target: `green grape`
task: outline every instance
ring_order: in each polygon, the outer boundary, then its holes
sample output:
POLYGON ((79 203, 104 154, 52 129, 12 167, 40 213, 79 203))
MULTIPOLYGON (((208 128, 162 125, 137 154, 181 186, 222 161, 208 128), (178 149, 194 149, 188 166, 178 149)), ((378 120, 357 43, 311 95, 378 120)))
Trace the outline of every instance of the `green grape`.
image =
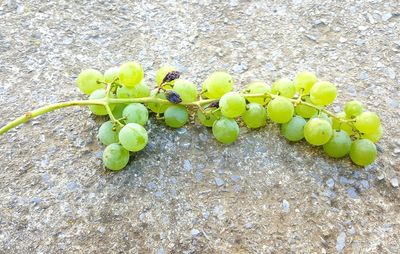
POLYGON ((353 142, 350 149, 350 157, 353 162, 358 165, 362 166, 366 166, 372 163, 376 159, 377 153, 376 147, 374 143, 371 141, 367 139, 360 139, 353 141, 353 142))
POLYGON ((332 127, 328 121, 324 119, 318 118, 313 118, 308 121, 304 127, 304 135, 307 142, 313 145, 319 146, 324 144, 328 142, 330 139, 332 135, 332 127))
MULTIPOLYGON (((296 114, 301 116, 304 118, 310 118, 316 114, 317 114, 318 110, 314 108, 304 104, 300 103, 295 108, 295 110, 296 114)), ((310 99, 309 96, 304 96, 303 99, 305 102, 313 104, 312 103, 310 99)))
POLYGON ((188 122, 188 118, 189 116, 186 107, 179 105, 174 105, 167 108, 164 114, 166 125, 175 128, 179 128, 183 126, 188 122))
POLYGON ((98 137, 102 144, 107 145, 109 145, 113 143, 118 143, 119 141, 118 135, 119 131, 119 129, 115 127, 111 121, 106 121, 108 122, 104 122, 100 127, 98 133, 98 137))
POLYGON ((242 118, 243 122, 245 123, 248 128, 258 128, 266 125, 267 115, 265 108, 261 105, 257 103, 249 103, 245 112, 243 113, 242 118))
POLYGON ((110 83, 116 80, 119 76, 119 67, 112 67, 108 69, 107 69, 104 74, 104 76, 105 82, 110 83))
POLYGON ((102 73, 96 70, 92 69, 85 69, 78 75, 77 82, 79 89, 84 93, 88 95, 89 95, 96 90, 99 89, 103 88, 105 86, 101 83, 97 83, 104 80, 102 73))
POLYGON ((139 98, 146 97, 150 96, 150 89, 146 83, 142 81, 139 84, 132 88, 130 88, 123 86, 118 88, 117 91, 117 98, 139 98))
POLYGON ((363 112, 355 118, 356 120, 354 124, 355 126, 360 132, 368 134, 377 132, 380 126, 381 126, 380 119, 375 112, 363 112))
POLYGON ((304 127, 306 123, 306 120, 300 116, 294 116, 290 121, 281 125, 281 133, 284 137, 290 141, 299 141, 304 138, 304 127))
POLYGON ((330 140, 327 143, 323 145, 323 148, 326 154, 331 157, 335 158, 339 158, 343 157, 349 153, 352 142, 351 138, 349 136, 345 131, 340 130, 338 131, 334 131, 332 136, 330 140))
POLYGON ((143 126, 139 124, 135 123, 128 123, 120 130, 119 135, 119 140, 122 146, 129 151, 134 151, 134 152, 142 150, 147 144, 148 140, 148 136, 147 132, 143 126))
MULTIPOLYGON (((263 82, 259 81, 255 81, 247 85, 245 92, 245 93, 250 94, 260 94, 269 93, 272 91, 271 90, 270 86, 263 82)), ((259 98, 254 97, 256 98, 247 98, 248 101, 252 103, 257 103, 262 105, 266 105, 270 100, 270 98, 269 97, 263 98, 259 97, 259 98)))
POLYGON ((119 103, 117 104, 113 104, 115 105, 113 111, 112 109, 113 116, 117 119, 119 119, 123 117, 123 112, 124 108, 128 105, 127 104, 119 103))
MULTIPOLYGON (((96 115, 107 115, 107 113, 106 108, 102 105, 90 105, 89 108, 92 113, 96 115)), ((95 99, 101 99, 105 97, 106 95, 106 90, 104 89, 99 89, 92 92, 92 93, 89 97, 90 100, 95 99)), ((112 110, 115 106, 115 104, 111 104, 109 105, 111 109, 112 110)))
POLYGON ((362 102, 357 101, 353 100, 355 101, 350 101, 345 104, 344 111, 347 117, 350 118, 360 115, 363 111, 363 107, 361 103, 362 102))
POLYGON ((342 120, 346 119, 346 114, 343 112, 341 112, 336 115, 338 118, 331 117, 332 127, 335 130, 340 130, 340 120, 342 120))
POLYGON ((310 98, 312 102, 316 105, 323 106, 331 104, 335 99, 337 94, 337 90, 335 85, 329 82, 324 81, 322 82, 318 82, 311 88, 310 93, 310 98))
POLYGON ((273 122, 280 123, 284 123, 288 122, 292 119, 294 111, 294 107, 292 103, 286 98, 282 97, 278 97, 269 102, 267 106, 267 112, 269 117, 273 122))
POLYGON ((117 171, 122 169, 128 164, 129 160, 129 152, 120 145, 115 143, 108 145, 105 149, 103 153, 103 163, 105 167, 111 170, 117 171))
POLYGON ((300 92, 302 89, 302 94, 308 94, 313 86, 317 81, 317 78, 315 74, 310 72, 305 71, 303 72, 298 72, 296 76, 294 82, 296 90, 300 92))
POLYGON ((191 102, 196 101, 198 94, 197 90, 196 89, 196 85, 189 81, 182 79, 176 79, 174 85, 172 89, 174 91, 179 95, 182 100, 183 103, 187 103, 191 102))
MULTIPOLYGON (((177 71, 177 69, 175 67, 167 65, 163 66, 159 69, 158 69, 156 73, 156 77, 155 77, 157 85, 160 86, 162 82, 168 73, 173 71, 177 71)), ((166 83, 169 85, 170 85, 174 84, 175 80, 173 81, 166 83)))
POLYGON ((325 120, 329 122, 331 126, 332 124, 333 126, 333 122, 332 120, 326 113, 322 112, 320 112, 320 113, 313 116, 312 118, 320 118, 325 120))
POLYGON ((135 62, 126 62, 120 66, 119 76, 119 80, 124 86, 129 87, 133 87, 140 83, 141 82, 144 76, 144 72, 142 67, 139 63, 135 62))
POLYGON ((381 139, 383 130, 382 131, 382 126, 379 126, 378 130, 376 130, 376 132, 371 133, 367 134, 363 133, 362 136, 363 138, 371 140, 374 143, 376 143, 381 139))
POLYGON ((207 127, 212 127, 215 121, 219 119, 220 118, 222 114, 221 114, 220 110, 216 111, 215 113, 209 112, 204 113, 200 110, 198 110, 196 114, 196 117, 199 123, 207 127))
POLYGON ((215 138, 220 142, 225 144, 229 144, 235 141, 237 138, 239 134, 239 127, 237 123, 234 119, 227 118, 225 117, 221 117, 221 118, 215 121, 212 127, 212 132, 215 138))
POLYGON ((225 94, 233 90, 233 78, 228 73, 224 72, 214 72, 204 81, 203 86, 203 91, 207 91, 203 94, 209 98, 219 98, 223 96, 225 94))
POLYGON ((246 109, 246 101, 242 95, 236 92, 228 92, 222 96, 219 102, 219 106, 221 110, 222 115, 223 115, 229 118, 233 118, 238 117, 244 113, 246 109))
MULTIPOLYGON (((147 105, 149 109, 156 113, 164 113, 165 111, 169 106, 168 104, 151 103, 147 103, 149 104, 147 105)), ((166 97, 165 92, 161 91, 158 94, 158 88, 151 90, 150 96, 153 97, 161 99, 166 100, 166 97)))
POLYGON ((286 78, 283 78, 276 81, 272 84, 272 88, 271 92, 274 94, 279 94, 279 95, 284 97, 291 98, 295 95, 296 91, 294 84, 291 80, 286 78))
POLYGON ((135 123, 139 124, 143 126, 147 123, 148 117, 148 111, 146 107, 143 104, 139 103, 132 103, 125 107, 123 111, 123 117, 125 117, 127 123, 135 123))

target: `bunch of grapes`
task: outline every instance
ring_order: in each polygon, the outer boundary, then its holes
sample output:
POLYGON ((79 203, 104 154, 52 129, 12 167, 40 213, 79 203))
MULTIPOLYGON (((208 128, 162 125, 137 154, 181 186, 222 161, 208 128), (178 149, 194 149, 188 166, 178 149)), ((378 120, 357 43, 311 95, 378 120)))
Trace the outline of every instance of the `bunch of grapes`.
POLYGON ((365 110, 359 101, 346 102, 342 113, 335 115, 325 108, 335 100, 337 93, 336 86, 330 82, 320 80, 311 72, 299 72, 293 80, 283 78, 275 81, 271 86, 261 81, 250 82, 242 92, 233 91, 234 81, 231 75, 225 72, 214 72, 203 82, 201 93, 197 90, 195 84, 181 77, 181 73, 173 66, 163 66, 156 73, 156 85, 153 90, 145 83, 143 67, 136 62, 127 62, 118 67, 109 68, 104 74, 92 69, 82 70, 77 79, 78 86, 83 93, 89 95, 89 100, 100 100, 105 104, 94 104, 89 107, 94 115, 108 115, 110 119, 102 124, 97 137, 106 147, 103 154, 103 163, 109 170, 121 170, 128 164, 130 153, 142 150, 148 142, 148 135, 145 127, 149 117, 149 112, 155 113, 158 119, 163 119, 166 125, 173 128, 180 128, 188 122, 190 117, 195 118, 197 123, 211 128, 215 138, 222 143, 231 144, 237 139, 240 131, 239 124, 243 124, 252 129, 263 127, 270 121, 279 124, 281 133, 287 140, 295 142, 304 139, 313 146, 321 146, 327 155, 334 158, 340 158, 348 155, 355 164, 362 166, 370 165, 375 159, 377 154, 375 143, 381 138, 382 130, 380 120, 376 113, 365 110))

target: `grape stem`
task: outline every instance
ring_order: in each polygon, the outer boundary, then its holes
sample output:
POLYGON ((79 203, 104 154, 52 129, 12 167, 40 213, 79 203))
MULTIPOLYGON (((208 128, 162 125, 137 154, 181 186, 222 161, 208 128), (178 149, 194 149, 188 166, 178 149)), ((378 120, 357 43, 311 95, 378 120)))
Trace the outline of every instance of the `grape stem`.
MULTIPOLYGON (((0 129, 0 136, 12 129, 32 119, 49 112, 62 108, 73 106, 79 106, 102 105, 104 106, 111 120, 121 126, 124 126, 120 121, 115 118, 109 105, 111 104, 144 103, 148 103, 167 104, 172 105, 172 103, 167 100, 154 97, 130 98, 114 98, 110 96, 111 84, 107 84, 106 97, 102 99, 96 99, 64 102, 48 105, 26 113, 23 115, 8 123, 0 129)), ((351 124, 355 120, 351 119, 349 120, 341 119, 333 113, 323 108, 304 101, 298 98, 292 99, 286 98, 294 104, 303 104, 323 112, 329 116, 339 120, 341 122, 345 122, 351 124)), ((202 110, 204 104, 208 104, 220 100, 218 99, 203 99, 201 97, 199 101, 184 103, 179 103, 180 105, 189 106, 195 106, 202 110)), ((250 94, 242 94, 243 97, 248 98, 269 98, 274 99, 282 96, 273 94, 266 92, 268 93, 250 94)))

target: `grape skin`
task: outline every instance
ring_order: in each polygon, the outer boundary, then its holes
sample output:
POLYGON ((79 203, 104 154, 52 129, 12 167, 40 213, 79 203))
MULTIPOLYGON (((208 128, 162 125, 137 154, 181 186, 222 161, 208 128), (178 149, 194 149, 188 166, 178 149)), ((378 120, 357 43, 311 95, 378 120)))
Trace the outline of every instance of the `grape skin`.
POLYGON ((221 113, 220 111, 214 112, 216 113, 208 112, 204 113, 200 110, 198 110, 196 114, 196 117, 199 123, 207 127, 212 127, 215 121, 221 117, 221 113))
POLYGON ((173 87, 172 90, 179 94, 180 97, 184 103, 189 103, 195 101, 196 101, 198 94, 195 84, 189 81, 182 79, 176 79, 173 87))
POLYGON ((295 95, 296 91, 294 84, 291 80, 286 78, 283 78, 276 81, 272 84, 272 91, 271 89, 272 94, 279 94, 279 95, 284 97, 291 98, 295 95))
POLYGON ((117 98, 139 98, 146 97, 150 96, 150 89, 146 83, 142 81, 139 84, 132 88, 130 88, 123 86, 118 88, 117 93, 117 98))
MULTIPOLYGON (((89 108, 92 113, 96 115, 107 115, 107 113, 106 108, 102 105, 90 105, 89 108)), ((102 99, 106 96, 106 92, 105 89, 97 89, 99 90, 95 90, 89 97, 89 99, 102 99)), ((109 105, 111 109, 112 110, 115 106, 115 104, 111 104, 109 105)))
POLYGON ((129 152, 120 145, 115 143, 108 145, 105 149, 103 153, 103 163, 105 167, 111 170, 116 171, 123 169, 128 163, 129 161, 129 152))
POLYGON ((354 124, 357 129, 361 132, 364 133, 369 134, 377 132, 377 131, 381 125, 380 120, 376 113, 372 112, 363 112, 355 118, 356 120, 354 124))
POLYGON ((119 79, 122 84, 127 87, 133 87, 140 83, 144 76, 143 68, 142 67, 139 63, 135 62, 126 62, 120 66, 119 75, 119 79))
POLYGON ((219 102, 219 104, 221 111, 222 115, 223 115, 229 118, 234 118, 238 117, 244 113, 246 109, 246 102, 243 96, 236 92, 230 92, 223 95, 219 102))
POLYGON ((354 140, 351 146, 350 153, 350 157, 352 161, 356 164, 360 166, 366 166, 370 164, 376 159, 377 153, 376 147, 374 143, 371 141, 367 139, 354 140))
POLYGON ((334 131, 332 137, 327 143, 323 145, 323 149, 328 156, 335 158, 339 158, 343 157, 349 153, 352 142, 351 138, 349 136, 345 131, 341 130, 337 131, 334 131))
POLYGON ((135 152, 138 151, 142 150, 147 144, 148 140, 148 136, 147 132, 144 128, 144 127, 138 124, 134 123, 128 123, 120 130, 119 135, 119 140, 121 144, 126 150, 135 152))
POLYGON ((267 113, 263 106, 257 103, 249 103, 245 112, 243 113, 242 118, 243 122, 245 123, 248 128, 258 128, 266 125, 267 115, 267 113))
POLYGON ((332 128, 330 124, 327 120, 319 118, 311 118, 306 124, 304 128, 304 135, 307 142, 313 145, 319 146, 324 144, 328 142, 330 139, 332 135, 332 128))
POLYGON ((116 80, 119 76, 119 69, 120 71, 119 67, 112 67, 108 69, 107 69, 104 74, 104 76, 105 82, 110 83, 116 80))
POLYGON ((215 138, 222 143, 226 144, 230 144, 234 142, 237 138, 239 134, 240 130, 238 125, 234 119, 227 118, 222 116, 219 120, 215 121, 212 128, 212 132, 215 138))
POLYGON ((179 128, 183 126, 187 123, 189 115, 187 110, 185 106, 176 105, 168 107, 164 114, 165 122, 168 126, 175 128, 179 128))
POLYGON ((274 99, 267 105, 267 110, 268 116, 273 122, 280 123, 284 123, 288 122, 292 119, 294 111, 294 107, 292 103, 286 98, 282 97, 278 97, 274 99))
POLYGON ((81 91, 86 94, 89 95, 95 91, 104 87, 105 86, 97 81, 103 81, 104 79, 102 73, 96 70, 92 69, 87 69, 82 71, 81 72, 78 76, 77 81, 78 86, 81 91))
POLYGON ((148 111, 146 107, 143 104, 139 103, 132 103, 125 107, 123 111, 123 117, 125 117, 127 123, 135 123, 139 124, 143 126, 147 123, 148 119, 148 111))
MULTIPOLYGON (((173 71, 177 71, 177 69, 175 67, 167 65, 163 66, 157 70, 156 75, 156 82, 158 86, 160 86, 162 82, 168 73, 173 71)), ((166 83, 169 85, 171 85, 175 82, 173 81, 166 83)))
POLYGON ((294 81, 296 90, 300 92, 301 90, 303 91, 302 94, 308 94, 313 86, 317 81, 317 79, 316 75, 310 72, 304 71, 297 73, 297 74, 294 81))
POLYGON ((108 122, 104 122, 100 127, 98 133, 98 137, 100 141, 103 145, 109 145, 113 143, 117 143, 119 142, 119 138, 118 136, 119 130, 116 129, 118 128, 114 128, 114 126, 112 122, 110 121, 106 121, 108 122))
MULTIPOLYGON (((271 87, 265 83, 260 81, 256 81, 247 85, 245 92, 245 93, 250 94, 263 94, 269 92, 271 92, 271 87)), ((259 98, 253 97, 255 98, 248 98, 246 99, 250 102, 257 103, 262 105, 266 105, 270 100, 270 98, 259 98)))
POLYGON ((214 72, 204 81, 203 86, 203 91, 206 91, 204 95, 209 98, 220 98, 225 94, 233 90, 233 79, 228 73, 224 72, 214 72))
POLYGON ((335 85, 329 82, 325 81, 323 82, 318 82, 311 88, 310 93, 310 98, 313 104, 320 106, 323 106, 331 104, 335 99, 337 94, 337 90, 335 85))
POLYGON ((306 123, 306 120, 300 116, 294 116, 290 121, 281 125, 281 133, 284 137, 290 141, 299 141, 304 138, 304 127, 306 123))
MULTIPOLYGON (((160 113, 164 113, 169 106, 168 104, 150 103, 147 104, 147 105, 149 109, 158 114, 160 113)), ((150 96, 157 98, 166 100, 166 97, 165 92, 161 91, 159 93, 157 88, 152 90, 150 96)))
POLYGON ((361 103, 362 102, 356 101, 350 101, 345 104, 344 111, 347 117, 350 118, 360 115, 363 111, 363 107, 361 103))

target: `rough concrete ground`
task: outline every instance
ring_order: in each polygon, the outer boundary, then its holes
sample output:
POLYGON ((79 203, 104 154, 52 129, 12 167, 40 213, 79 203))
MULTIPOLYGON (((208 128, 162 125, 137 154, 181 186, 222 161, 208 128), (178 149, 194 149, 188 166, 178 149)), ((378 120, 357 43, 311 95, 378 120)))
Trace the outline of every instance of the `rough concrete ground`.
POLYGON ((332 109, 338 112, 345 101, 357 98, 382 117, 384 136, 378 145, 379 157, 374 164, 366 168, 355 167, 348 159, 335 160, 327 158, 321 151, 302 142, 295 144, 286 142, 273 124, 256 131, 242 130, 239 140, 230 146, 221 145, 214 140, 209 130, 194 124, 176 131, 165 127, 153 118, 148 126, 151 140, 147 148, 133 157, 127 170, 114 174, 106 172, 101 165, 101 146, 96 139, 97 129, 103 119, 92 117, 86 108, 70 108, 47 114, 0 137, 0 253, 313 253, 400 253, 400 192, 396 184, 400 176, 399 86, 400 68, 400 4, 398 0, 366 0, 218 1, 98 1, 22 1, 6 0, 0 6, 0 125, 31 109, 53 102, 82 98, 75 85, 75 78, 81 69, 91 67, 102 70, 129 60, 140 60, 146 71, 146 78, 151 84, 156 69, 163 63, 170 63, 179 67, 187 78, 200 84, 211 71, 225 69, 233 74, 239 87, 256 78, 270 82, 283 75, 293 78, 296 72, 305 69, 315 71, 320 77, 337 83, 339 95, 332 109))

